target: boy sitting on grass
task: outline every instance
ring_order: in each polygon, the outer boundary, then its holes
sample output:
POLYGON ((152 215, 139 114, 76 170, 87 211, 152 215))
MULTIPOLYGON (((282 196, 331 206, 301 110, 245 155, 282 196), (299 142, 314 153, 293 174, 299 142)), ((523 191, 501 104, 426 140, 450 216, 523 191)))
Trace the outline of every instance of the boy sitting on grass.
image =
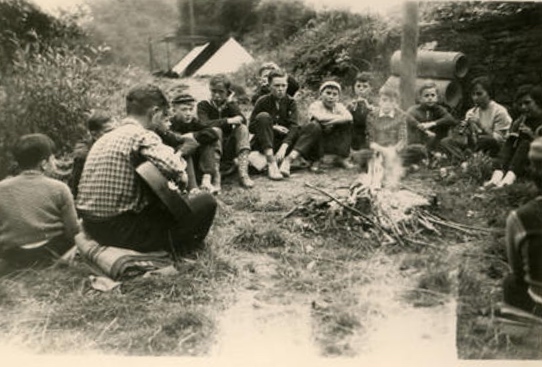
POLYGON ((74 238, 79 230, 73 197, 67 185, 62 182, 45 176, 44 172, 50 170, 52 164, 54 143, 49 137, 43 134, 29 134, 21 137, 16 143, 13 153, 20 170, 19 175, 0 181, 0 273, 36 265, 48 265, 66 253, 74 244, 74 238))
POLYGON ((165 143, 179 149, 185 157, 192 156, 194 162, 202 175, 200 188, 213 193, 217 193, 221 190, 220 159, 221 143, 222 131, 216 127, 207 127, 200 122, 195 115, 195 107, 196 101, 194 97, 186 93, 182 93, 173 96, 171 103, 173 110, 173 115, 170 120, 171 126, 168 128, 174 133, 169 133, 165 131, 160 134, 165 143))
POLYGON ((71 176, 68 183, 72 191, 74 197, 76 197, 78 192, 78 186, 87 156, 92 146, 101 136, 115 128, 116 124, 115 120, 107 112, 100 110, 93 110, 91 113, 87 121, 87 128, 90 138, 81 141, 76 144, 74 150, 74 158, 71 176))
POLYGON ((409 144, 424 144, 428 152, 435 152, 438 148, 441 140, 448 136, 449 129, 458 123, 449 112, 443 107, 438 104, 439 97, 437 87, 435 83, 431 82, 425 84, 420 88, 418 97, 419 103, 409 108, 407 112, 408 132, 408 140, 409 144))
POLYGON ((521 116, 513 122, 507 138, 500 151, 499 155, 494 163, 495 169, 490 180, 484 183, 484 188, 496 187, 497 188, 512 185, 515 181, 517 177, 524 175, 527 170, 529 146, 541 128, 542 124, 542 87, 529 85, 524 85, 519 88, 515 98, 521 112, 521 116))
POLYGON ((354 99, 348 106, 348 110, 352 115, 353 119, 352 138, 352 142, 351 146, 352 150, 357 151, 368 148, 367 137, 367 118, 370 111, 376 107, 373 104, 374 95, 373 97, 372 76, 367 72, 362 72, 356 76, 355 84, 353 85, 354 99))
POLYGON ((528 155, 531 164, 532 177, 539 191, 539 196, 509 214, 506 224, 506 246, 508 262, 511 268, 511 273, 504 281, 503 285, 504 305, 499 311, 505 317, 533 318, 542 324, 542 194, 542 155, 542 138, 540 137, 532 141, 528 155))
POLYGON ((309 158, 313 161, 310 170, 317 173, 320 169, 320 161, 326 153, 336 155, 336 164, 346 169, 352 169, 353 165, 349 161, 351 142, 352 137, 351 132, 352 116, 343 104, 339 102, 341 91, 341 87, 339 83, 330 80, 323 82, 319 89, 320 99, 314 102, 309 106, 308 113, 310 122, 315 122, 319 125, 321 133, 319 138, 314 145, 312 157, 309 158))
POLYGON ((287 76, 283 71, 275 70, 269 74, 269 84, 271 93, 260 98, 257 102, 251 115, 250 131, 255 135, 253 142, 253 149, 261 151, 266 157, 268 165, 268 177, 272 180, 279 180, 290 175, 291 163, 301 155, 306 156, 310 148, 318 138, 318 134, 314 134, 310 128, 298 127, 298 110, 296 101, 286 93, 287 87, 287 76), (282 163, 279 170, 277 162, 282 163))
POLYGON ((209 82, 211 96, 210 100, 206 100, 200 101, 197 105, 197 115, 200 122, 206 127, 210 127, 219 128, 222 133, 222 139, 221 164, 226 165, 233 166, 236 159, 237 167, 241 186, 248 188, 254 187, 254 183, 251 179, 248 172, 248 158, 250 151, 249 133, 246 121, 237 103, 230 100, 231 92, 231 83, 226 75, 220 74, 212 77, 209 82))

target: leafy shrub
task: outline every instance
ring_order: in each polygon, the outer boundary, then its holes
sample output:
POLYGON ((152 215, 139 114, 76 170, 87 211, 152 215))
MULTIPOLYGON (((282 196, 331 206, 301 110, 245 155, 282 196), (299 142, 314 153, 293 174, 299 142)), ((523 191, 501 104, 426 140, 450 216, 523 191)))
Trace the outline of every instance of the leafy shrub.
MULTIPOLYGON (((135 82, 144 79, 137 69, 124 69, 100 65, 101 56, 108 50, 104 48, 90 48, 87 56, 66 46, 58 47, 41 47, 42 51, 36 54, 20 47, 16 52, 13 64, 13 71, 3 81, 4 96, 0 101, 0 122, 2 126, 0 133, 0 154, 4 157, 8 157, 13 143, 20 135, 37 132, 45 133, 51 137, 61 153, 70 152, 75 143, 86 133, 85 124, 87 112, 95 107, 108 110, 114 115, 122 115, 124 106, 123 97, 124 91, 135 82)), ((11 163, 9 159, 3 159, 0 168, 0 178, 7 174, 11 163)))

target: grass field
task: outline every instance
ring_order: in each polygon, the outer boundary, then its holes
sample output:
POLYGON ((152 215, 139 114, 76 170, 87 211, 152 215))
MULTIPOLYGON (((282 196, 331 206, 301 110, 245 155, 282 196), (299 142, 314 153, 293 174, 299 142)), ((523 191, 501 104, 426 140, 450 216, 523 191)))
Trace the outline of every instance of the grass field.
MULTIPOLYGON (((325 223, 304 215, 285 215, 309 198, 326 201, 321 194, 304 186, 305 181, 341 197, 357 174, 330 167, 327 174, 294 173, 288 181, 272 182, 261 176, 256 177, 256 187, 251 190, 240 189, 234 179, 226 179, 223 192, 219 197, 219 211, 208 242, 209 248, 196 259, 182 261, 179 275, 133 279, 108 294, 95 291, 89 285, 89 270, 82 265, 75 267, 59 266, 42 270, 30 270, 0 279, 0 339, 5 346, 32 353, 170 356, 220 356, 239 357, 248 352, 273 355, 279 351, 289 356, 298 355, 391 358, 402 359, 414 349, 428 351, 422 356, 452 359, 458 358, 540 358, 542 347, 532 338, 506 336, 489 317, 481 327, 479 315, 500 300, 500 281, 506 272, 502 232, 468 234, 441 227, 441 235, 421 234, 425 241, 405 247, 394 245, 383 246, 357 228, 343 226, 340 221, 325 223), (391 355, 386 351, 395 344, 404 346, 391 355)), ((495 194, 474 195, 476 185, 463 179, 452 181, 442 180, 430 170, 408 175, 404 185, 430 188, 436 192, 438 200, 437 214, 452 221, 502 229, 506 207, 529 189, 525 186, 495 194)))
MULTIPOLYGON (((340 198, 345 196, 358 173, 329 167, 324 175, 297 170, 287 181, 273 182, 262 176, 255 176, 256 187, 250 190, 241 189, 234 178, 225 178, 216 219, 208 240, 208 249, 196 258, 181 261, 177 275, 134 279, 107 293, 98 292, 89 285, 90 270, 80 263, 74 267, 59 265, 45 270, 29 270, 0 279, 0 342, 6 349, 42 355, 196 356, 242 358, 251 355, 266 358, 286 357, 290 361, 309 357, 365 357, 400 362, 416 360, 453 361, 457 359, 542 359, 542 335, 538 329, 509 335, 489 315, 501 297, 500 282, 508 271, 504 250, 503 229, 507 212, 535 195, 532 186, 522 183, 508 189, 487 193, 478 191, 479 184, 488 174, 487 163, 478 157, 472 160, 466 172, 451 168, 445 178, 436 170, 423 169, 404 178, 401 185, 419 192, 432 191, 435 197, 432 213, 448 220, 486 229, 465 231, 439 226, 438 233, 423 230, 416 234, 416 241, 384 246, 358 223, 330 213, 298 210, 309 201, 325 208, 329 198, 303 184, 308 183, 340 198)), ((206 80, 181 81, 199 99, 207 97, 206 80)), ((175 86, 180 82, 166 81, 165 89, 175 86)))

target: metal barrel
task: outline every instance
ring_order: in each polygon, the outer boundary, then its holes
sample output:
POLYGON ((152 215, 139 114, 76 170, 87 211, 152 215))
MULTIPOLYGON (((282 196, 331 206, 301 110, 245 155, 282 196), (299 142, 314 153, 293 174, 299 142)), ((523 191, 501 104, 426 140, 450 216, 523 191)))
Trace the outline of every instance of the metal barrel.
MULTIPOLYGON (((425 51, 418 51, 417 56, 417 76, 421 78, 432 78, 443 79, 464 78, 468 71, 468 62, 466 56, 460 52, 425 51)), ((395 51, 391 58, 391 73, 398 76, 400 75, 401 67, 401 51, 395 51)))
MULTIPOLYGON (((418 96, 420 88, 425 84, 431 82, 435 84, 439 95, 439 100, 443 102, 452 107, 456 107, 461 100, 462 96, 462 87, 457 81, 453 80, 434 79, 428 78, 416 78, 416 96, 418 96)), ((396 76, 392 76, 387 79, 384 85, 394 88, 399 90, 400 77, 396 76)))

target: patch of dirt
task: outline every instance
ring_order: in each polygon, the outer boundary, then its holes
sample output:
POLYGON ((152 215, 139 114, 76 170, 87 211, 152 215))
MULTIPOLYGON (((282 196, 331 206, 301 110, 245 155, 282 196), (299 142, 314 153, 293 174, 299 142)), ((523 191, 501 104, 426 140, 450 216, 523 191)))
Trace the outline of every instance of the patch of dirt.
MULTIPOLYGON (((419 289, 417 282, 424 269, 421 265, 410 271, 400 270, 405 255, 383 248, 371 253, 365 253, 363 259, 348 256, 354 247, 359 245, 360 237, 351 237, 351 242, 333 243, 334 239, 298 229, 298 218, 289 217, 281 222, 283 216, 309 196, 322 196, 304 185, 305 181, 336 195, 347 195, 348 187, 357 176, 356 172, 328 168, 328 174, 312 174, 306 171, 294 172, 290 178, 281 182, 270 181, 264 176, 255 176, 256 187, 244 194, 251 198, 258 198, 256 204, 246 205, 231 213, 233 217, 245 218, 255 227, 275 224, 276 230, 283 236, 294 236, 299 246, 285 244, 284 248, 240 250, 232 252, 232 261, 241 270, 232 305, 219 317, 217 343, 212 352, 213 356, 232 358, 246 358, 247 354, 274 359, 284 354, 295 358, 327 356, 342 356, 370 358, 399 361, 416 358, 423 359, 433 355, 449 360, 455 360, 455 306, 453 289, 448 295, 419 289), (425 307, 417 307, 404 296, 412 291, 425 292, 426 297, 438 300, 425 307), (278 203, 282 210, 266 212, 258 210, 278 203), (430 350, 428 354, 412 355, 412 350, 430 350)), ((236 181, 226 182, 222 198, 227 202, 231 194, 240 196, 236 181)), ((427 257, 428 252, 412 256, 427 257)), ((443 248, 441 256, 447 256, 447 250, 443 248)))

